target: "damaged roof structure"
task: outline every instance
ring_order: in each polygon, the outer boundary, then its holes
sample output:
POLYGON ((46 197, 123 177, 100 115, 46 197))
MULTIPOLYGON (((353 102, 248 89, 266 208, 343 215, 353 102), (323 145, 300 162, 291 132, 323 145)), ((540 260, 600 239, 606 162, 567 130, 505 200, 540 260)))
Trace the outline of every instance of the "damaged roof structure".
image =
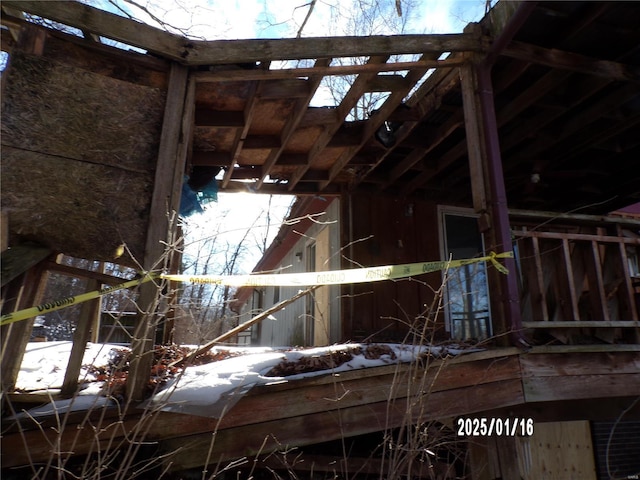
MULTIPOLYGON (((2 1, 2 48, 9 53, 9 66, 3 74, 2 181, 3 237, 12 252, 35 241, 39 249, 10 280, 3 278, 3 313, 37 304, 37 285, 48 270, 63 269, 50 257, 59 253, 108 262, 121 244, 128 250, 117 262, 149 271, 176 270, 180 259, 163 257, 167 245, 173 245, 184 175, 218 173, 218 191, 297 195, 299 215, 309 214, 324 197, 342 201, 341 248, 365 236, 371 227, 382 241, 352 250, 372 265, 440 260, 437 209, 444 205, 471 210, 488 252, 504 253, 517 247, 514 257, 500 258, 510 275, 489 270, 492 336, 479 350, 452 358, 435 358, 257 386, 217 418, 141 408, 153 363, 155 291, 150 284, 141 289, 142 316, 133 339, 125 407, 69 413, 61 430, 55 415, 39 419, 37 427, 26 420, 3 422, 2 464, 9 474, 62 460, 79 465, 113 448, 119 455, 143 441, 151 447, 136 450, 136 461, 153 459, 155 468, 175 477, 224 465, 218 475, 253 472, 246 459, 265 471, 342 473, 349 478, 378 474, 386 460, 374 447, 389 441, 400 450, 402 433, 431 435, 430 421, 454 432, 454 419, 465 416, 534 419, 540 435, 531 445, 522 435, 454 438, 457 458, 439 458, 430 463, 416 453, 401 466, 421 478, 494 478, 536 478, 545 468, 560 472, 575 466, 579 478, 604 478, 597 455, 604 442, 595 432, 624 413, 636 429, 640 388, 638 259, 640 224, 637 218, 608 215, 640 200, 640 56, 639 5, 633 2, 500 2, 461 34, 208 41, 188 39, 77 2, 2 1), (352 84, 336 106, 312 106, 325 77, 350 76, 352 84), (352 113, 362 96, 373 91, 386 94, 367 118, 355 120, 352 113), (25 13, 78 29, 85 38, 26 22, 25 13), (551 466, 551 440, 566 434, 571 440, 551 466), (411 251, 390 248, 400 221, 411 251), (101 36, 144 51, 128 51, 96 41, 101 36), (345 66, 335 59, 365 57, 363 64, 345 66), (295 462, 280 461, 293 449, 300 455, 295 462)), ((426 304, 439 278, 413 289, 396 285, 374 289, 375 301, 363 300, 364 290, 340 290, 342 310, 337 338, 341 342, 370 338, 388 318, 386 309, 426 304)), ((3 399, 31 403, 13 391, 32 323, 25 321, 3 326, 3 399)), ((274 268, 292 244, 292 226, 285 227, 261 264, 274 268)), ((89 332, 83 330, 70 355, 71 389, 75 389, 89 332)), ((75 270, 102 285, 123 280, 75 270)))

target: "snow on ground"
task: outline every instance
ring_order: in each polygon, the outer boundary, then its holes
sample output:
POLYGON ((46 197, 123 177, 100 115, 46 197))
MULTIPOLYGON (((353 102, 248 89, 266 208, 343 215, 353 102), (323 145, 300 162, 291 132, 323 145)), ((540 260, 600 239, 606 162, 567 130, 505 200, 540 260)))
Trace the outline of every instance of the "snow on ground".
MULTIPOLYGON (((394 344, 344 344, 327 347, 304 349, 255 347, 213 347, 212 352, 220 351, 231 354, 227 358, 209 363, 189 366, 173 378, 140 407, 218 418, 255 385, 292 381, 312 376, 334 374, 352 370, 413 361, 428 354, 437 357, 466 353, 480 350, 467 348, 463 349, 452 346, 417 346, 394 344)), ((62 384, 64 373, 71 349, 71 342, 48 342, 28 344, 16 387, 19 391, 33 391, 57 393, 62 384)), ((101 395, 103 382, 97 380, 89 368, 84 367, 79 378, 83 387, 74 399, 60 401, 30 410, 28 415, 37 416, 70 410, 82 410, 97 406, 106 405, 113 401, 101 395)), ((122 351, 123 347, 115 345, 89 343, 84 356, 83 365, 105 366, 113 359, 112 349, 122 351)))

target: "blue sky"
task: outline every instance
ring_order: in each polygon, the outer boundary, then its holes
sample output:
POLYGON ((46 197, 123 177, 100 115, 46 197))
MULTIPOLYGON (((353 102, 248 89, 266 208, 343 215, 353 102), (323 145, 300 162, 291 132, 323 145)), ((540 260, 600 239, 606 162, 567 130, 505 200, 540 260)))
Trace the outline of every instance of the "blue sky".
MULTIPOLYGON (((278 38, 294 37, 308 12, 309 0, 156 0, 151 1, 135 0, 147 7, 155 16, 169 25, 184 29, 192 36, 207 39, 278 38)), ((397 20, 405 24, 403 33, 458 33, 468 23, 484 16, 486 0, 403 0, 403 17, 397 20)), ((377 5, 376 16, 379 23, 374 34, 398 33, 397 28, 386 28, 380 21, 383 12, 389 12, 388 18, 397 17, 394 0, 317 0, 314 10, 304 30, 304 36, 351 35, 348 19, 364 5, 371 10, 372 3, 377 5)), ((153 20, 143 12, 126 6, 140 20, 153 25, 153 20)), ((105 0, 93 3, 102 8, 115 11, 105 0)))

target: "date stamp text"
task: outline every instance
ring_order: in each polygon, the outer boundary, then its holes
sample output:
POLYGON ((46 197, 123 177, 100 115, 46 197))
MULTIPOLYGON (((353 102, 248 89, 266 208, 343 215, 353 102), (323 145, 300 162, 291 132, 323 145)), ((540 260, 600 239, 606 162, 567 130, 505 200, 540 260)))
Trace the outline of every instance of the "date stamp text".
POLYGON ((455 427, 456 435, 462 437, 485 437, 492 436, 515 437, 515 436, 526 437, 533 435, 534 431, 534 422, 532 418, 520 417, 507 417, 503 418, 497 417, 459 417, 455 419, 455 427))

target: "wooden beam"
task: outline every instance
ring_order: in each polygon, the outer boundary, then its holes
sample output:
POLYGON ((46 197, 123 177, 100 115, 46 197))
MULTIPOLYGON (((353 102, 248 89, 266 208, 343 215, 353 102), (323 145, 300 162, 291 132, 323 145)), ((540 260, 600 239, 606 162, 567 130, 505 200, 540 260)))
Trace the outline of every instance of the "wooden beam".
POLYGON ((589 320, 581 321, 523 321, 523 328, 545 329, 550 328, 634 328, 640 328, 640 322, 631 320, 621 320, 617 321, 603 320, 589 320))
POLYGON ((589 224, 599 226, 605 224, 627 226, 640 229, 640 219, 614 216, 610 215, 595 215, 541 211, 513 209, 509 209, 509 216, 515 219, 547 220, 545 223, 568 223, 589 224))
POLYGON ((484 129, 479 107, 477 79, 475 73, 476 68, 470 62, 459 69, 460 73, 464 113, 465 135, 467 147, 470 179, 474 211, 479 214, 487 211, 487 198, 485 186, 487 182, 484 166, 486 162, 486 152, 483 133, 484 129))
POLYGON ((532 377, 523 379, 526 402, 536 402, 562 400, 572 400, 602 397, 620 397, 632 395, 640 396, 640 376, 637 372, 624 374, 609 374, 570 376, 565 375, 556 377, 532 377))
POLYGON ((404 158, 397 163, 388 174, 387 179, 382 188, 385 189, 391 186, 397 179, 415 166, 431 151, 439 145, 464 123, 463 114, 454 114, 452 117, 434 131, 430 132, 424 141, 424 145, 415 148, 404 158))
POLYGON ((231 159, 224 174, 222 181, 223 189, 227 186, 231 178, 233 171, 241 152, 247 138, 254 114, 259 98, 259 94, 261 84, 258 80, 250 82, 248 87, 247 100, 243 112, 244 125, 237 129, 231 150, 231 159))
POLYGON ((52 253, 50 249, 46 247, 38 245, 17 245, 2 252, 1 257, 1 285, 4 286, 42 261, 52 253))
MULTIPOLYGON (((90 340, 91 330, 95 322, 95 318, 100 315, 101 298, 99 297, 90 301, 83 303, 80 312, 78 323, 73 334, 73 340, 70 355, 61 389, 61 396, 70 397, 77 393, 78 381, 82 366, 87 344, 90 340)), ((86 282, 86 291, 93 291, 99 289, 100 285, 96 279, 91 279, 86 282)))
POLYGON ((522 395, 522 385, 517 379, 493 384, 487 384, 456 391, 428 393, 411 408, 403 402, 395 403, 386 401, 332 411, 315 413, 301 417, 290 417, 276 421, 217 431, 213 442, 211 433, 169 440, 161 443, 162 450, 167 453, 180 450, 180 454, 175 456, 168 455, 167 464, 171 470, 180 470, 193 467, 203 466, 208 458, 214 463, 231 460, 240 457, 250 457, 278 450, 285 446, 301 446, 390 429, 409 424, 482 411, 491 405, 507 406, 519 402, 522 395))
POLYGON ((61 273, 74 277, 96 280, 103 284, 112 285, 116 285, 128 281, 129 279, 115 276, 96 271, 93 271, 67 265, 61 264, 51 260, 50 260, 45 263, 45 268, 50 271, 61 273))
MULTIPOLYGON (((166 242, 170 242, 177 223, 177 213, 180 200, 179 195, 186 158, 186 151, 180 149, 188 84, 188 68, 173 63, 171 68, 156 170, 143 263, 143 268, 149 272, 163 267, 168 260, 165 254, 166 242)), ((139 308, 144 312, 137 323, 132 344, 132 358, 129 372, 127 397, 131 401, 139 401, 144 398, 149 378, 153 357, 152 353, 155 335, 155 314, 159 292, 155 282, 148 282, 140 288, 139 308)))
POLYGON ((624 397, 640 395, 640 356, 635 352, 618 352, 614 354, 604 352, 574 352, 576 353, 528 355, 521 355, 520 359, 526 402, 541 402, 578 399, 624 397))
MULTIPOLYGON (((0 252, 3 252, 8 249, 9 245, 9 214, 7 210, 2 209, 0 212, 0 252)), ((4 265, 4 260, 2 263, 2 268, 4 265)), ((1 277, 4 278, 4 273, 1 277)))
MULTIPOLYGON (((322 80, 323 76, 318 74, 311 74, 306 82, 308 87, 306 96, 296 100, 295 106, 293 112, 295 113, 289 117, 280 134, 280 146, 271 149, 268 156, 263 165, 263 173, 256 185, 258 189, 262 188, 267 176, 271 173, 273 167, 282 155, 285 148, 307 113, 309 103, 313 97, 322 80)), ((314 65, 314 69, 326 67, 330 64, 330 59, 317 59, 314 65)), ((306 157, 301 164, 301 169, 306 164, 306 157)))
MULTIPOLYGON (((329 179, 320 183, 320 188, 324 189, 341 173, 344 168, 356 154, 376 133, 390 115, 403 101, 413 87, 421 80, 428 70, 427 68, 417 68, 411 70, 404 76, 404 87, 396 87, 390 94, 381 106, 377 110, 377 114, 370 117, 365 125, 365 129, 357 144, 346 149, 334 163, 330 169, 329 179)), ((367 171, 361 178, 365 177, 373 171, 379 163, 375 163, 367 171)), ((420 60, 430 60, 432 56, 425 54, 420 60)))
POLYGON ((202 41, 184 38, 77 2, 53 1, 49 2, 4 0, 3 5, 27 12, 150 51, 180 63, 191 65, 205 65, 238 63, 271 60, 382 55, 425 52, 439 53, 462 51, 480 51, 488 46, 489 40, 468 34, 448 34, 315 38, 202 41))
POLYGON ((574 241, 583 241, 590 242, 595 240, 601 243, 623 244, 634 245, 640 245, 640 238, 623 237, 621 236, 584 234, 576 233, 548 232, 538 231, 529 231, 515 230, 514 235, 518 237, 541 238, 574 241))
MULTIPOLYGON (((362 95, 367 91, 367 87, 369 80, 375 77, 376 73, 362 73, 356 78, 346 94, 336 109, 337 114, 335 122, 332 124, 325 125, 324 129, 315 141, 308 154, 307 164, 299 167, 294 173, 290 179, 288 187, 289 191, 293 190, 298 182, 313 164, 316 158, 320 156, 362 95)), ((388 59, 387 55, 370 57, 366 64, 384 64, 388 59)), ((336 161, 332 168, 340 162, 336 161)), ((321 186, 324 188, 327 182, 321 186)), ((381 115, 383 122, 384 117, 381 115)))
POLYGON ((501 54, 509 57, 528 62, 547 66, 558 69, 571 71, 589 75, 594 75, 617 81, 629 81, 640 84, 640 68, 612 61, 597 59, 571 52, 563 51, 556 49, 549 49, 521 42, 512 41, 501 54))
MULTIPOLYGON (((418 68, 409 71, 404 77, 405 85, 401 88, 396 88, 387 98, 380 108, 378 108, 376 115, 370 117, 365 125, 365 130, 361 136, 358 144, 345 149, 338 159, 334 162, 329 171, 329 179, 320 183, 320 188, 324 189, 341 173, 344 168, 358 152, 376 133, 386 120, 398 107, 403 101, 410 91, 422 78, 426 73, 428 69, 422 69, 418 68)), ((353 186, 354 187, 371 174, 387 155, 383 155, 372 165, 367 170, 353 186)), ((401 128, 397 135, 399 140, 405 138, 418 122, 407 122, 407 127, 401 128)), ((433 60, 430 54, 424 54, 420 60, 433 60)))
MULTIPOLYGON (((31 318, 0 327, 2 346, 0 353, 0 379, 2 383, 2 394, 8 393, 14 389, 24 355, 33 327, 33 318, 31 318)), ((7 291, 3 292, 4 296, 3 314, 38 305, 41 301, 46 283, 47 274, 43 266, 44 262, 40 262, 14 280, 13 284, 7 285, 7 291)))
MULTIPOLYGON (((434 69, 455 67, 464 63, 460 56, 440 60, 436 59, 421 60, 410 62, 394 62, 378 64, 335 65, 330 67, 327 61, 325 65, 317 65, 313 67, 287 68, 264 70, 257 69, 253 70, 231 70, 204 72, 198 72, 194 74, 197 81, 202 83, 244 80, 259 80, 296 79, 313 75, 328 76, 339 76, 354 75, 365 73, 397 72, 419 68, 434 69)), ((402 84, 402 80, 390 75, 380 75, 381 80, 374 80, 370 87, 375 90, 388 91, 392 88, 396 88, 402 84)), ((329 60, 327 57, 321 60, 329 60)))

